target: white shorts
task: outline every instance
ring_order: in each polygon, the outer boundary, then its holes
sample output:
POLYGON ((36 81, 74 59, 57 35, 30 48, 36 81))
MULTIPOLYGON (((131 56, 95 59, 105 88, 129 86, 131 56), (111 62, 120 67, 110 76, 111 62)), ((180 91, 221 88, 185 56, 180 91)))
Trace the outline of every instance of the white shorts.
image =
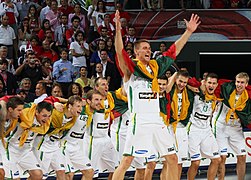
POLYGON ((94 170, 94 177, 96 177, 98 173, 102 172, 105 170, 107 170, 107 172, 114 172, 116 167, 118 166, 118 161, 116 151, 111 141, 110 137, 98 138, 94 138, 86 135, 84 138, 84 156, 88 157, 94 170))
MULTIPOLYGON (((92 169, 91 163, 88 157, 84 155, 83 147, 81 148, 77 148, 72 146, 74 145, 69 145, 68 142, 65 149, 66 159, 66 160, 68 168, 66 168, 66 172, 74 172, 78 170, 83 171, 81 170, 85 170, 92 169)), ((75 145, 78 146, 80 145, 75 145)))
POLYGON ((160 124, 140 124, 136 122, 139 121, 143 122, 146 120, 141 118, 136 114, 133 121, 129 123, 127 134, 124 152, 124 155, 128 155, 138 157, 149 157, 155 152, 154 147, 156 150, 158 154, 159 152, 160 156, 160 157, 171 154, 175 154, 176 152, 174 145, 174 141, 173 138, 169 132, 166 125, 164 124, 159 116, 155 116, 156 119, 159 119, 160 124))
MULTIPOLYGON (((126 133, 125 135, 121 134, 118 134, 112 131, 111 132, 111 139, 117 153, 118 157, 118 160, 120 163, 123 157, 123 154, 125 145, 126 137, 126 133)), ((138 169, 142 169, 145 168, 145 162, 146 162, 145 158, 143 158, 135 157, 132 162, 131 166, 134 168, 138 169)))
POLYGON ((20 176, 22 176, 24 172, 31 170, 41 170, 41 169, 40 165, 35 156, 33 152, 34 151, 18 152, 19 153, 10 151, 4 156, 2 156, 3 158, 3 165, 5 172, 5 177, 8 178, 13 179, 20 178, 20 176))
POLYGON ((237 156, 238 155, 246 155, 246 149, 244 133, 243 132, 242 127, 233 126, 225 125, 220 123, 216 123, 215 132, 214 131, 215 135, 219 148, 221 156, 222 155, 227 155, 229 151, 229 148, 231 148, 237 156))
POLYGON ((54 170, 57 171, 62 170, 66 170, 66 158, 64 154, 63 155, 62 151, 60 147, 58 150, 50 152, 46 152, 34 149, 34 153, 38 161, 41 165, 42 170, 45 178, 46 177, 47 177, 50 171, 54 170))
POLYGON ((199 160, 203 159, 201 158, 203 157, 211 159, 218 158, 220 157, 219 150, 216 140, 211 129, 212 128, 202 129, 198 128, 192 125, 191 124, 188 136, 188 140, 189 150, 191 161, 199 160))
POLYGON ((176 142, 175 141, 175 146, 177 151, 178 163, 179 164, 183 163, 189 160, 188 145, 188 136, 186 127, 177 127, 176 130, 175 135, 174 133, 173 126, 171 125, 169 126, 170 132, 174 137, 176 142))

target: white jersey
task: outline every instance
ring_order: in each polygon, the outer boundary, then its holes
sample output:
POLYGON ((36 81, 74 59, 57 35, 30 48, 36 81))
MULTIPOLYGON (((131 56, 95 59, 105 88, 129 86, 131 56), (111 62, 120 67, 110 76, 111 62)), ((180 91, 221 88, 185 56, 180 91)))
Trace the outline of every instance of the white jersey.
MULTIPOLYGON (((107 119, 105 119, 105 115, 104 113, 96 112, 93 115, 93 119, 91 124, 86 130, 86 135, 91 136, 95 138, 103 137, 108 136, 108 131, 110 119, 110 117, 109 115, 107 119)), ((104 101, 105 109, 108 109, 108 100, 106 100, 104 101)))
MULTIPOLYGON (((16 127, 10 134, 6 139, 6 143, 8 144, 7 148, 12 150, 12 152, 22 152, 27 151, 27 152, 31 150, 33 145, 34 140, 38 133, 31 131, 28 132, 28 136, 25 142, 22 147, 19 146, 20 138, 24 130, 20 125, 19 122, 16 127)), ((41 126, 35 118, 32 126, 41 126)))
POLYGON ((145 119, 151 119, 151 121, 141 121, 137 123, 144 124, 163 123, 157 118, 153 118, 159 116, 160 109, 159 104, 159 94, 157 93, 152 92, 152 82, 146 79, 136 76, 132 74, 129 81, 125 83, 126 91, 127 89, 128 99, 128 104, 130 112, 135 113, 136 113, 145 119), (146 118, 143 117, 145 116, 146 118))
MULTIPOLYGON (((34 147, 38 150, 46 152, 50 152, 57 151, 61 146, 61 141, 64 134, 61 133, 57 134, 51 134, 49 133, 44 135, 38 136, 37 137, 34 142, 34 147)), ((63 117, 63 125, 72 120, 72 118, 67 119, 64 115, 63 117)))
POLYGON ((128 109, 125 113, 118 117, 114 119, 112 123, 110 128, 111 132, 117 133, 121 135, 126 135, 128 127, 128 126, 130 119, 130 112, 128 109))
MULTIPOLYGON (((239 117, 238 119, 234 119, 233 113, 230 117, 229 121, 226 124, 226 116, 230 108, 223 103, 221 102, 217 104, 217 107, 213 115, 213 119, 217 121, 217 123, 220 123, 225 125, 232 126, 241 127, 241 123, 239 117)), ((235 103, 238 100, 239 96, 236 96, 235 103)))
POLYGON ((207 101, 202 99, 199 95, 195 95, 194 100, 193 106, 193 110, 191 115, 190 117, 190 121, 192 124, 193 125, 199 128, 206 128, 210 127, 212 113, 213 113, 212 105, 212 101, 207 101))
POLYGON ((77 119, 75 123, 72 128, 68 131, 66 136, 63 139, 67 141, 66 143, 67 147, 69 145, 74 148, 78 147, 79 143, 79 142, 83 140, 86 129, 86 124, 88 117, 86 114, 81 114, 77 119))

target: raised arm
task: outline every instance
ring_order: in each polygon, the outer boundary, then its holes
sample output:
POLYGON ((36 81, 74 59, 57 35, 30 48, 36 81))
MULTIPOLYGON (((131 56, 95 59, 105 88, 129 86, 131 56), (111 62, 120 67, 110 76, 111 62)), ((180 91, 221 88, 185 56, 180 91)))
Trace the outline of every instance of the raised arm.
POLYGON ((129 80, 131 74, 124 58, 125 58, 122 51, 124 47, 121 32, 121 28, 120 15, 118 10, 116 10, 115 17, 116 32, 115 39, 115 46, 116 54, 118 62, 119 67, 124 75, 124 80, 125 82, 129 80))
POLYGON ((201 22, 199 19, 200 19, 198 15, 196 14, 192 14, 190 18, 190 19, 189 23, 185 18, 184 20, 186 24, 186 30, 179 39, 175 42, 176 50, 176 56, 178 56, 178 55, 184 46, 185 45, 192 34, 197 28, 201 22))

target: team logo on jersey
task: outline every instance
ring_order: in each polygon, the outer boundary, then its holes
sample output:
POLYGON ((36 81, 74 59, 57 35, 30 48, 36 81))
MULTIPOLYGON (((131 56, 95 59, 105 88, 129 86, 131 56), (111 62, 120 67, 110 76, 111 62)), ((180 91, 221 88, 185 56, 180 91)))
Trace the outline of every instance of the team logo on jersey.
POLYGON ((219 155, 219 152, 215 152, 214 151, 213 156, 215 156, 219 155))
POLYGON ((79 119, 83 121, 87 121, 88 117, 87 115, 81 115, 80 114, 79 119))
POLYGON ((40 167, 40 165, 38 164, 36 164, 36 167, 40 167))
POLYGON ((3 162, 0 162, 0 166, 3 166, 3 162))
POLYGON ((14 174, 14 176, 18 176, 19 175, 19 171, 16 171, 14 174))
POLYGON ((107 123, 97 123, 97 128, 100 129, 107 129, 109 126, 109 124, 107 123))
POLYGON ((168 152, 176 151, 175 150, 175 148, 173 147, 169 148, 168 147, 168 152))
POLYGON ((91 164, 89 163, 86 164, 87 167, 91 167, 91 164))
POLYGON ((245 153, 247 151, 245 149, 241 149, 241 153, 245 153))
POLYGON ((139 92, 139 99, 157 99, 157 93, 155 92, 139 92))
POLYGON ((60 164, 60 167, 64 168, 65 167, 64 164, 60 164))
POLYGON ((195 115, 194 116, 199 119, 202 120, 207 120, 209 116, 205 115, 195 112, 195 115))
POLYGON ((138 154, 144 154, 148 153, 148 150, 136 150, 135 153, 138 154))
POLYGON ((83 139, 84 135, 84 133, 71 132, 70 137, 81 139, 83 139))
POLYGON ((156 157, 156 155, 154 154, 152 155, 148 158, 149 160, 157 158, 156 157))

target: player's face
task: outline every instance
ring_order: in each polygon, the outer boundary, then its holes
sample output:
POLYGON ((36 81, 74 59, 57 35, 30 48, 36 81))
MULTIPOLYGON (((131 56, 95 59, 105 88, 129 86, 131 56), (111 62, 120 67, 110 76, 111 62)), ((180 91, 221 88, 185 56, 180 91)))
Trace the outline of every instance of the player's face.
POLYGON ((93 94, 92 100, 91 100, 89 104, 90 104, 90 108, 93 110, 100 110, 101 106, 102 96, 99 94, 93 94))
POLYGON ((13 119, 18 119, 20 116, 23 109, 24 105, 18 105, 15 109, 9 108, 10 117, 13 119))
POLYGON ((167 86, 167 80, 163 79, 158 79, 158 82, 160 93, 162 93, 166 90, 167 86))
POLYGON ((207 92, 209 93, 207 94, 213 94, 218 84, 217 81, 217 79, 215 78, 208 77, 206 81, 206 84, 205 84, 207 92))
POLYGON ((236 81, 235 82, 237 94, 241 94, 245 89, 248 84, 245 78, 236 78, 236 81))
POLYGON ((79 116, 82 110, 82 105, 83 105, 82 101, 76 101, 72 104, 74 105, 69 105, 69 109, 71 114, 73 115, 71 116, 79 116))
POLYGON ((136 59, 138 59, 142 61, 144 63, 148 63, 150 61, 151 55, 151 49, 150 44, 146 42, 142 42, 141 44, 140 42, 139 49, 136 49, 136 59))
POLYGON ((189 78, 187 77, 182 76, 178 76, 176 80, 176 84, 178 89, 178 91, 182 91, 186 86, 189 78))
POLYGON ((100 79, 97 87, 96 88, 105 98, 107 96, 108 90, 109 89, 107 80, 103 79, 100 79))
POLYGON ((36 111, 36 118, 39 123, 39 124, 44 125, 48 120, 49 122, 49 120, 51 116, 51 111, 47 111, 46 109, 42 109, 42 111, 40 112, 36 111))

